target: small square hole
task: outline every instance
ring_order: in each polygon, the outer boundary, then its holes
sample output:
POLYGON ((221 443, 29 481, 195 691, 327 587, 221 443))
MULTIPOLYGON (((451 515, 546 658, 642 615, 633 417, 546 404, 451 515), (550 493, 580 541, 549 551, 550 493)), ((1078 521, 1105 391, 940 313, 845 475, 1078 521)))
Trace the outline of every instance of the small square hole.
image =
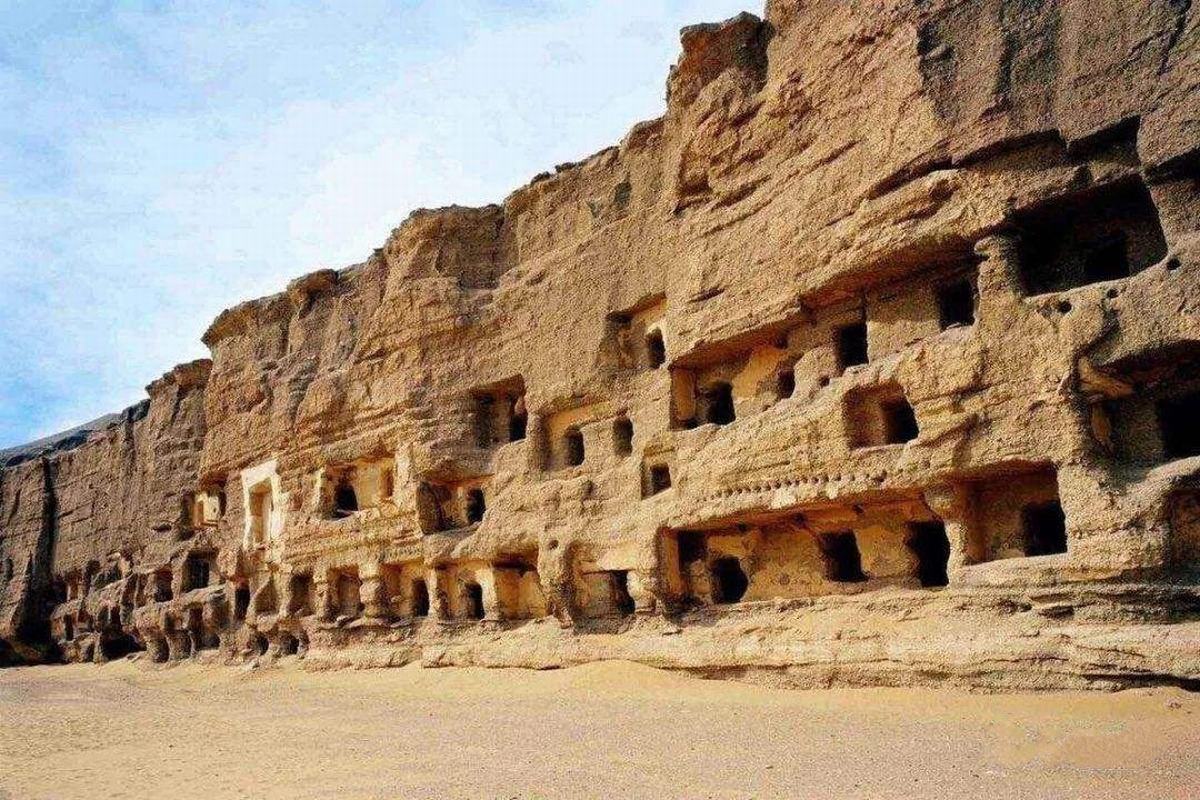
POLYGON ((965 278, 942 287, 938 291, 939 322, 942 331, 954 326, 969 326, 975 323, 975 291, 970 281, 965 278))
POLYGON ((665 464, 655 464, 648 468, 645 490, 644 496, 649 497, 660 493, 672 487, 672 480, 669 465, 665 464))
POLYGON ((865 323, 858 323, 840 328, 837 333, 837 350, 838 362, 842 370, 854 366, 868 363, 868 338, 867 327, 865 323))
POLYGON ((919 433, 918 425, 914 409, 904 398, 886 402, 882 406, 885 430, 885 443, 890 444, 902 444, 916 439, 919 433))

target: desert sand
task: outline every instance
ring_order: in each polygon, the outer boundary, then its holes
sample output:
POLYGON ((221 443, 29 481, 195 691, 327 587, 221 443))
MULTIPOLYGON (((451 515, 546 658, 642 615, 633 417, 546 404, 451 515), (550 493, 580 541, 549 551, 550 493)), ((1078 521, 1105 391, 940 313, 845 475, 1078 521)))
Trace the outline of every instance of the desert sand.
POLYGON ((408 668, 314 673, 288 658, 274 668, 251 670, 188 663, 163 669, 132 662, 9 669, 0 676, 0 798, 96 798, 562 798, 971 797, 1004 798, 1097 797, 1180 798, 1200 796, 1200 697, 1174 688, 1102 693, 988 695, 918 689, 792 691, 694 678, 630 663, 608 662, 555 671, 408 668))

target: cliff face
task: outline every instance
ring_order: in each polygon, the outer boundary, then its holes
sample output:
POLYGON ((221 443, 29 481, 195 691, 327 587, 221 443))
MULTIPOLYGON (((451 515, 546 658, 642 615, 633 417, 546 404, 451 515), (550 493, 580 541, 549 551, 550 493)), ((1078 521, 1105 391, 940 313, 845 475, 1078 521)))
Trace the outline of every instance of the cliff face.
POLYGON ((414 212, 363 265, 300 277, 282 293, 225 311, 205 334, 213 363, 180 368, 152 388, 148 414, 93 435, 86 444, 0 471, 0 550, 27 571, 5 583, 1 637, 26 650, 51 617, 51 639, 68 658, 96 658, 143 646, 158 660, 198 654, 303 653, 311 664, 463 663, 549 666, 616 656, 724 676, 771 670, 799 683, 953 680, 988 686, 1107 685, 1200 678, 1196 645, 1200 378, 1200 10, 1175 2, 792 2, 684 31, 664 118, 636 125, 620 145, 538 178, 497 206, 414 212))
MULTIPOLYGON (((197 469, 204 435, 203 390, 210 362, 204 361, 178 367, 148 387, 149 400, 102 422, 84 441, 60 450, 58 445, 14 455, 0 474, 0 552, 3 556, 0 589, 0 631, 6 659, 38 660, 56 655, 49 627, 52 614, 57 620, 65 615, 86 630, 102 596, 116 593, 142 569, 165 560, 183 529, 182 498, 197 483, 197 469)), ((114 622, 112 638, 119 636, 114 622)))

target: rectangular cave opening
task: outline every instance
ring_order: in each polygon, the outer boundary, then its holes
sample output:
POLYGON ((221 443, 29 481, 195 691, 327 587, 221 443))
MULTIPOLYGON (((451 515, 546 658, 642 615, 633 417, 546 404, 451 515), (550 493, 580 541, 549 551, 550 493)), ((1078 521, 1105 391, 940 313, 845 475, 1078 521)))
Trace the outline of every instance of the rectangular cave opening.
POLYGON ((820 534, 816 538, 823 561, 825 577, 829 581, 841 583, 852 583, 863 582, 868 579, 862 568, 862 560, 855 533, 851 530, 820 534))
POLYGON ((917 560, 916 574, 922 586, 928 588, 939 587, 948 585, 948 564, 950 553, 950 545, 944 523, 940 521, 909 523, 909 535, 906 543, 917 560))
POLYGON ((1109 396, 1092 407, 1092 436, 1122 461, 1147 466, 1200 455, 1200 387, 1200 345, 1187 342, 1156 347, 1106 367, 1102 373, 1114 379, 1120 392, 1109 392, 1109 396))
POLYGON ((630 455, 633 450, 633 444, 634 430, 633 423, 626 417, 622 416, 613 421, 613 445, 614 453, 621 458, 630 455))
POLYGON ((586 455, 584 438, 581 430, 577 427, 570 427, 564 432, 561 447, 564 462, 567 467, 575 467, 580 466, 584 463, 586 455))
POLYGON ((499 556, 492 564, 491 570, 495 592, 497 611, 500 617, 506 620, 521 620, 541 618, 548 614, 547 604, 536 567, 537 551, 510 553, 499 556))
POLYGON ((968 484, 966 494, 970 497, 959 521, 965 525, 964 558, 968 565, 1065 551, 1067 535, 1055 468, 1048 464, 1019 463, 1000 468, 968 484))
POLYGON ((353 618, 361 614, 363 607, 361 596, 361 582, 357 568, 347 568, 333 571, 329 584, 334 595, 333 600, 333 606, 338 616, 353 618))
POLYGON ((918 425, 914 409, 905 398, 901 397, 886 401, 882 405, 882 412, 884 420, 885 444, 902 444, 916 439, 919 433, 918 425))
POLYGON ((189 555, 185 563, 185 582, 184 591, 191 591, 209 586, 212 574, 215 570, 215 554, 194 553, 189 555))
POLYGON ((1168 249, 1157 209, 1144 182, 1134 178, 1050 202, 1015 215, 1013 221, 1019 236, 1019 255, 1022 278, 1029 295, 1063 291, 1094 283, 1124 278, 1141 271, 1166 257, 1168 249))
POLYGON ((735 421, 736 415, 732 384, 720 380, 704 388, 701 393, 699 405, 704 423, 720 425, 727 425, 735 421))
POLYGON ((287 611, 290 616, 301 617, 311 615, 313 611, 313 602, 314 582, 310 572, 292 574, 289 581, 289 601, 287 611))
POLYGON ((1025 547, 1025 556, 1037 556, 1067 553, 1067 537, 1065 515, 1060 502, 1056 500, 1050 502, 1029 504, 1022 509, 1022 525, 1025 547))
POLYGON ((963 277, 942 286, 937 290, 937 298, 940 329, 946 330, 952 327, 968 327, 974 324, 977 300, 975 287, 969 278, 963 277))
POLYGON ((835 347, 839 370, 844 371, 850 367, 867 364, 869 360, 869 345, 867 324, 863 321, 839 328, 836 333, 835 347))
POLYGON ((521 441, 526 438, 528 424, 524 380, 518 376, 488 386, 476 388, 472 392, 474 435, 477 446, 487 448, 504 443, 521 441))
POLYGON ((1157 414, 1163 450, 1169 459, 1176 459, 1200 456, 1200 390, 1176 397, 1162 400, 1157 404, 1157 414))
POLYGON ((462 585, 462 606, 464 618, 474 620, 482 620, 485 615, 484 599, 482 586, 478 582, 472 581, 465 581, 462 585))
POLYGON ((645 467, 642 498, 650 497, 661 493, 671 488, 672 484, 672 477, 669 463, 647 463, 645 467))
POLYGON ((428 617, 430 609, 430 598, 427 584, 424 579, 414 579, 410 584, 410 592, 411 616, 421 618, 428 617))
POLYGON ((919 427, 914 408, 907 399, 902 388, 897 383, 889 383, 881 386, 855 389, 845 395, 844 417, 849 441, 853 449, 888 445, 901 445, 917 439, 919 432, 919 427))
POLYGON ((624 617, 634 614, 635 604, 629 588, 629 570, 618 570, 593 570, 582 573, 576 585, 577 593, 576 598, 582 615, 589 618, 601 618, 624 617))
POLYGON ((351 474, 343 474, 338 478, 334 488, 333 507, 333 517, 342 518, 351 516, 359 510, 359 501, 353 481, 355 477, 351 474))
POLYGON ((457 530, 480 523, 487 511, 490 476, 446 480, 438 479, 422 481, 418 487, 416 503, 420 528, 426 533, 433 533, 457 530))
POLYGON ((466 517, 468 525, 477 524, 483 520, 486 510, 486 497, 483 489, 479 487, 475 487, 467 490, 466 497, 466 517))
POLYGON ((749 579, 742 567, 739 558, 732 556, 724 556, 713 560, 711 567, 712 593, 714 602, 720 604, 731 604, 739 602, 744 596, 749 586, 749 579))
POLYGON ((153 598, 155 602, 163 602, 173 600, 173 591, 172 584, 173 580, 172 569, 166 568, 155 571, 153 578, 153 598))

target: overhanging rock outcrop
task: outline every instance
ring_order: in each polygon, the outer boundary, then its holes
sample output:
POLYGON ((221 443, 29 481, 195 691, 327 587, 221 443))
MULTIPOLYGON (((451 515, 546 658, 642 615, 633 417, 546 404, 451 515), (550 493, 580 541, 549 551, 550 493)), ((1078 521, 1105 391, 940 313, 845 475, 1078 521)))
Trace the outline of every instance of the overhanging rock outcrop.
POLYGON ((146 648, 154 660, 301 656, 314 667, 411 663, 551 667, 615 657, 706 674, 815 685, 944 682, 991 688, 1107 687, 1200 681, 1200 6, 1163 1, 793 2, 684 31, 663 118, 636 125, 619 145, 537 178, 496 206, 414 212, 365 263, 297 278, 283 292, 226 310, 204 335, 212 360, 179 367, 151 386, 147 404, 0 469, 0 660, 99 659, 146 648))

